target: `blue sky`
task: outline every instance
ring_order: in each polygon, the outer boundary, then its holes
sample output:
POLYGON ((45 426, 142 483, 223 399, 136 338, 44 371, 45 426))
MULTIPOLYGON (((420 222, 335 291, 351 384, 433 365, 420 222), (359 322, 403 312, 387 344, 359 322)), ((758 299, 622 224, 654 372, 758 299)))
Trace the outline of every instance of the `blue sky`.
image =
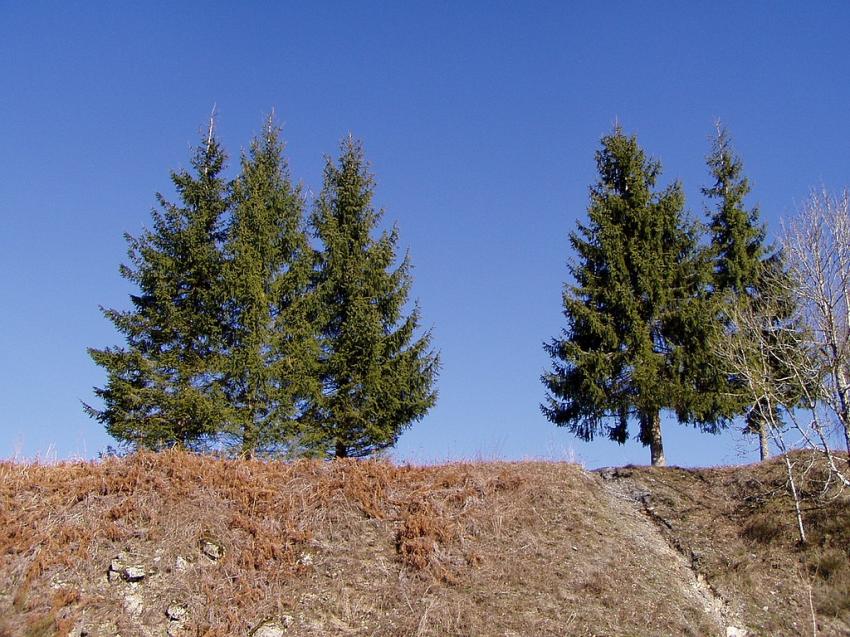
MULTIPOLYGON (((850 183, 850 4, 780 2, 620 3, 515 2, 331 3, 0 2, 0 361, 0 457, 92 457, 110 442, 99 424, 83 415, 80 405, 105 378, 84 350, 121 342, 97 306, 126 307, 131 288, 117 273, 126 253, 123 232, 137 233, 149 221, 157 190, 170 195, 169 170, 184 167, 213 105, 217 103, 219 136, 235 159, 273 107, 283 124, 292 174, 311 190, 319 191, 323 155, 336 152, 338 140, 349 132, 362 139, 378 181, 377 202, 399 227, 401 247, 410 251, 415 268, 414 294, 443 357, 439 406, 403 435, 393 455, 400 460, 575 458, 590 466, 648 462, 649 452, 638 444, 583 443, 543 419, 537 407, 545 394, 538 378, 549 362, 540 345, 562 328, 560 297, 568 255, 567 235, 585 215, 588 187, 595 179, 594 153, 615 119, 664 165, 663 184, 682 179, 692 214, 701 217, 705 208, 698 189, 708 183, 704 162, 715 117, 728 124, 771 235, 814 185, 840 188, 850 183)), ((714 438, 665 421, 667 461, 684 465, 730 464, 754 459, 754 443, 733 432, 714 438)))

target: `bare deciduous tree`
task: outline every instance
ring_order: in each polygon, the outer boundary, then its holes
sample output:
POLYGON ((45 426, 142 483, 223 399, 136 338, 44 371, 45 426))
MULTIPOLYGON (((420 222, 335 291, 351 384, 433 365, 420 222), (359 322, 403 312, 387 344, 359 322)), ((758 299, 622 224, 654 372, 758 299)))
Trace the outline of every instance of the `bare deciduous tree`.
POLYGON ((837 198, 820 191, 814 192, 795 218, 784 227, 782 267, 767 267, 762 275, 764 283, 758 297, 730 302, 727 308, 730 330, 717 341, 717 352, 726 372, 736 380, 733 385, 752 406, 750 415, 766 425, 760 444, 765 458, 768 436, 784 456, 801 542, 806 540, 799 498, 788 451, 799 446, 823 453, 829 468, 829 479, 850 487, 850 473, 836 461, 829 443, 840 430, 850 453, 850 415, 848 411, 848 382, 850 378, 850 198, 847 191, 837 198))
POLYGON ((799 493, 796 485, 786 437, 789 426, 801 427, 801 423, 794 417, 794 411, 814 379, 806 350, 808 346, 807 337, 792 308, 790 312, 787 305, 791 299, 787 292, 791 282, 779 272, 764 272, 762 278, 763 283, 759 296, 751 299, 738 297, 728 305, 727 314, 730 331, 718 340, 716 349, 727 373, 734 379, 732 385, 752 407, 746 418, 759 421, 760 450, 762 461, 768 457, 768 447, 771 440, 783 455, 789 482, 789 490, 794 502, 800 541, 805 544, 806 538, 801 510, 799 493))
POLYGON ((811 333, 813 361, 821 373, 820 390, 817 399, 823 402, 842 428, 847 450, 850 454, 850 341, 850 192, 844 190, 840 196, 834 197, 824 190, 814 191, 797 216, 784 229, 783 243, 804 321, 811 333))

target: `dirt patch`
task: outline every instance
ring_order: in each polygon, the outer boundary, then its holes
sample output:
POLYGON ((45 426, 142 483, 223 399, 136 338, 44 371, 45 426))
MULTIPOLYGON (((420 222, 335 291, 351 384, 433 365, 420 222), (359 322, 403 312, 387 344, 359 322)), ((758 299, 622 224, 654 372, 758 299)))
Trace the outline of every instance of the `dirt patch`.
POLYGON ((606 481, 606 488, 612 496, 610 507, 619 511, 622 520, 628 520, 634 542, 640 550, 652 550, 663 557, 663 568, 669 569, 671 577, 682 583, 685 594, 695 603, 700 605, 713 623, 715 632, 725 635, 727 627, 740 628, 745 624, 743 620, 723 596, 719 594, 705 578, 692 554, 682 546, 664 518, 657 516, 651 503, 651 494, 636 488, 635 484, 620 478, 615 472, 603 471, 598 474, 606 481))

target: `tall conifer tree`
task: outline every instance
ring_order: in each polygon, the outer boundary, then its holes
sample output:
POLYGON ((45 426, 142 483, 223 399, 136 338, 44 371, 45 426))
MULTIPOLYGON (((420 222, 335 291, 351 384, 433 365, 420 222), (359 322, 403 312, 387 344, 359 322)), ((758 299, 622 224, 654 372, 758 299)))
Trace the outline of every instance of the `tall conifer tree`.
POLYGON ((254 140, 241 162, 242 170, 233 187, 233 214, 225 248, 227 263, 225 271, 228 295, 228 345, 225 367, 227 394, 229 405, 229 438, 235 439, 243 455, 283 450, 295 434, 299 403, 310 394, 317 353, 309 316, 308 289, 312 274, 313 258, 303 220, 303 201, 299 187, 292 186, 277 127, 270 116, 261 135, 254 140))
MULTIPOLYGON (((781 253, 771 251, 765 242, 766 234, 764 225, 760 223, 758 207, 746 208, 744 200, 750 192, 749 180, 744 176, 742 161, 733 148, 727 129, 718 122, 712 151, 707 158, 707 164, 714 184, 701 190, 705 196, 717 203, 715 209, 709 213, 709 227, 714 258, 713 286, 715 295, 723 297, 722 304, 752 304, 755 314, 761 316, 769 309, 768 316, 762 316, 766 322, 771 315, 774 321, 784 324, 781 330, 766 323, 762 337, 767 342, 775 341, 778 335, 787 333, 787 321, 795 313, 790 295, 780 299, 782 290, 791 287, 782 283, 785 277, 781 253), (768 287, 767 297, 762 299, 768 287)), ((779 416, 770 406, 766 399, 754 403, 744 400, 738 409, 746 416, 746 432, 758 435, 761 459, 767 459, 770 454, 768 430, 770 423, 782 422, 779 416)), ((772 369, 774 377, 784 377, 783 369, 772 369)), ((786 398, 793 403, 794 397, 785 389, 786 398)), ((735 379, 732 377, 730 390, 734 392, 735 379)), ((771 358, 776 364, 778 359, 771 358)))
POLYGON ((343 142, 338 165, 329 158, 326 163, 323 188, 314 208, 312 223, 316 236, 321 241, 316 282, 321 340, 320 369, 321 391, 312 402, 306 416, 303 440, 307 448, 339 457, 367 455, 394 444, 402 430, 423 416, 436 401, 435 382, 439 364, 438 355, 430 350, 430 332, 418 336, 419 310, 415 308, 405 317, 404 310, 411 284, 410 262, 407 256, 395 270, 397 231, 385 232, 376 240, 371 237, 383 213, 372 208, 374 181, 366 166, 361 145, 350 137, 343 142))
POLYGON ((160 209, 153 212, 153 227, 138 238, 126 235, 132 265, 121 265, 121 275, 138 286, 139 293, 131 296, 131 310, 101 309, 126 340, 126 346, 88 350, 94 361, 107 372, 107 385, 94 391, 103 402, 102 410, 86 405, 87 412, 105 425, 109 434, 130 446, 157 449, 179 444, 195 448, 218 431, 226 405, 218 371, 224 330, 221 243, 223 239, 222 219, 228 207, 228 187, 221 175, 226 158, 214 134, 212 120, 207 136, 198 147, 192 161, 193 171, 172 172, 171 178, 182 202, 174 205, 158 194, 160 209))
POLYGON ((638 439, 651 450, 652 465, 665 465, 661 427, 661 410, 673 409, 681 422, 691 422, 713 432, 723 422, 728 408, 718 388, 718 380, 705 366, 711 355, 708 346, 709 336, 716 328, 706 292, 711 275, 709 255, 698 244, 699 227, 686 218, 682 189, 678 182, 661 191, 654 190, 662 166, 644 155, 634 136, 625 136, 619 127, 604 139, 596 157, 599 180, 591 189, 587 224, 580 223, 569 239, 578 259, 569 267, 574 283, 565 285, 563 300, 567 327, 561 336, 544 345, 553 360, 553 370, 542 377, 549 394, 541 410, 555 424, 565 426, 581 438, 589 441, 601 433, 622 444, 627 440, 630 420, 639 422, 638 439))

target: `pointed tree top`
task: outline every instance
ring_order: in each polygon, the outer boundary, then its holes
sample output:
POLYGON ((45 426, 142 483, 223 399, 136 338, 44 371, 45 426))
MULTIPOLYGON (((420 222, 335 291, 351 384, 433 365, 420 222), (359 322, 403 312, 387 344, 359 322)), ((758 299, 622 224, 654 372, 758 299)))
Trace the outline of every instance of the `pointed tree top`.
POLYGON ((622 132, 622 125, 619 119, 619 115, 615 115, 613 123, 613 127, 614 133, 615 135, 622 132))
POLYGON ((714 121, 714 125, 717 138, 724 137, 727 135, 725 126, 722 121, 719 117, 715 117, 714 121))
POLYGON ((208 151, 211 145, 214 134, 216 114, 217 103, 214 103, 211 112, 210 116, 208 130, 207 147, 208 151))
POLYGON ((276 108, 272 107, 266 119, 265 125, 266 141, 267 144, 271 144, 276 137, 276 129, 278 129, 276 123, 276 114, 275 109, 276 108))

